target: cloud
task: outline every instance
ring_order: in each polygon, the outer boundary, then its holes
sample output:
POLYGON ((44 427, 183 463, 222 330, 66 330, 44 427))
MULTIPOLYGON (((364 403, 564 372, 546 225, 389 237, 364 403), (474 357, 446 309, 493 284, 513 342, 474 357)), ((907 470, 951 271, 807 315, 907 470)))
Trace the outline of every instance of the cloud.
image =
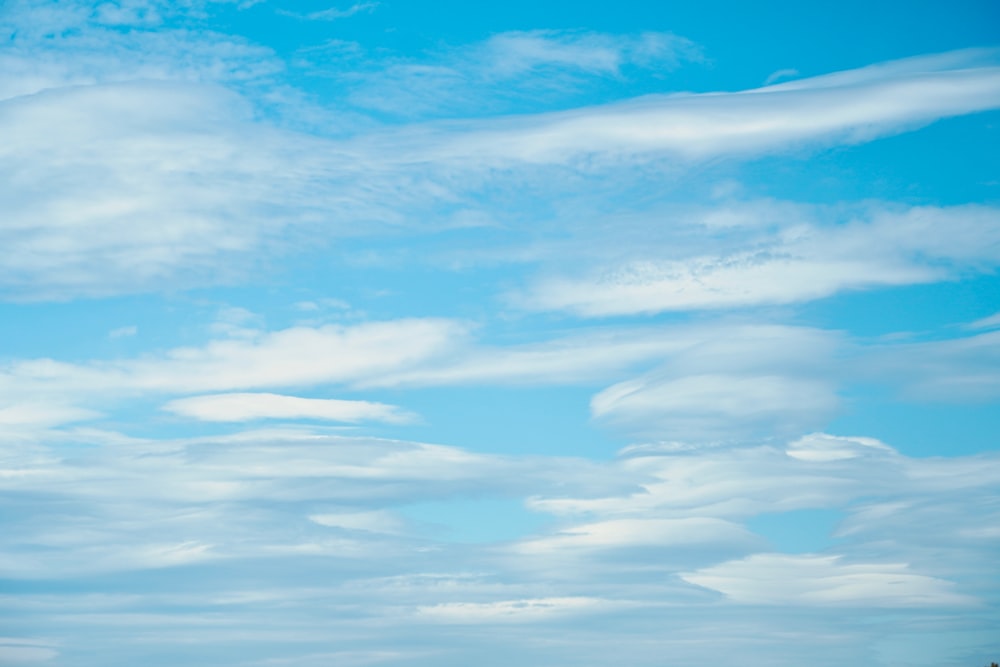
POLYGON ((873 438, 855 437, 851 438, 834 436, 820 433, 815 433, 803 437, 789 444, 787 450, 788 455, 799 460, 817 462, 840 461, 862 457, 891 455, 895 450, 873 438))
MULTIPOLYGON (((427 318, 294 327, 275 331, 239 328, 234 337, 215 338, 198 347, 181 347, 131 358, 70 363, 49 359, 13 360, 0 370, 0 396, 51 403, 76 403, 109 406, 136 395, 222 393, 222 397, 179 397, 168 410, 204 419, 324 415, 357 418, 402 419, 404 414, 379 403, 321 403, 270 394, 241 393, 279 388, 339 385, 358 390, 436 386, 503 385, 542 386, 603 383, 654 366, 664 367, 631 383, 636 388, 612 409, 609 396, 626 385, 604 392, 595 402, 595 412, 627 427, 659 428, 664 420, 638 408, 642 397, 667 382, 698 383, 697 377, 739 373, 742 378, 777 376, 789 379, 771 381, 778 389, 804 386, 806 373, 827 373, 830 358, 843 344, 837 334, 804 328, 723 323, 680 326, 621 327, 581 333, 554 335, 537 341, 504 346, 481 343, 469 322, 427 318)), ((778 424, 782 414, 792 423, 809 423, 833 403, 821 380, 812 380, 818 403, 781 410, 771 395, 770 411, 757 417, 735 407, 710 406, 726 393, 733 399, 739 388, 717 384, 712 395, 705 394, 705 412, 675 434, 701 438, 691 429, 714 416, 731 420, 725 428, 741 429, 767 422, 778 424)), ((742 379, 740 388, 756 391, 742 379)))
POLYGON ((954 585, 941 579, 912 573, 906 564, 844 563, 836 556, 756 554, 738 561, 732 561, 680 575, 685 581, 721 592, 735 602, 747 604, 826 605, 897 607, 969 605, 973 598, 954 592, 954 585))
POLYGON ((799 432, 805 425, 822 423, 837 407, 838 399, 826 382, 777 376, 752 376, 704 374, 675 378, 658 378, 650 376, 618 383, 596 394, 591 401, 591 412, 596 418, 628 427, 648 435, 678 439, 709 439, 751 433, 773 435, 783 432, 799 432))
MULTIPOLYGON (((847 221, 820 222, 814 219, 823 212, 774 206, 752 207, 742 215, 741 226, 761 215, 760 221, 777 219, 776 225, 731 230, 729 244, 739 238, 739 245, 727 254, 704 253, 718 234, 712 227, 729 209, 704 211, 701 224, 683 225, 698 236, 687 257, 655 257, 648 248, 625 250, 646 253, 645 257, 601 268, 579 277, 558 276, 541 279, 525 293, 512 296, 514 304, 534 310, 562 310, 589 317, 682 310, 715 309, 796 303, 824 298, 839 292, 953 280, 972 271, 986 271, 1000 264, 996 234, 1000 211, 992 207, 968 205, 945 208, 917 207, 906 210, 875 209, 847 221)), ((677 253, 677 249, 664 245, 664 253, 677 253)))
POLYGON ((506 32, 494 35, 478 47, 487 66, 487 75, 505 79, 533 70, 548 67, 561 67, 617 76, 623 65, 629 64, 668 69, 675 67, 682 58, 697 59, 698 48, 689 40, 669 33, 647 32, 636 35, 615 35, 580 32, 565 32, 548 30, 506 32))
MULTIPOLYGON (((282 257, 344 238, 432 234, 487 218, 492 196, 510 206, 504 189, 531 179, 548 199, 569 180, 587 182, 599 191, 629 180, 651 160, 675 164, 724 156, 742 158, 799 147, 866 141, 941 118, 994 108, 1000 103, 1000 81, 988 50, 948 54, 748 91, 647 97, 561 112, 372 128, 338 139, 285 130, 266 120, 265 89, 280 93, 263 73, 245 75, 258 83, 239 85, 238 64, 205 65, 203 73, 169 72, 152 75, 106 63, 95 65, 92 75, 34 73, 0 105, 0 125, 14 140, 0 146, 0 196, 8 205, 0 242, 9 250, 0 262, 0 297, 10 300, 59 300, 240 282, 282 257)), ((861 223, 841 233, 790 228, 779 242, 759 237, 755 246, 669 258, 639 257, 578 279, 552 278, 529 292, 520 305, 592 315, 802 301, 842 290, 947 279, 950 271, 906 260, 926 247, 904 243, 907 254, 888 256, 849 245, 867 229, 861 223), (826 242, 834 245, 832 254, 820 252, 826 242)), ((945 238, 931 256, 959 261, 970 233, 988 226, 992 208, 924 211, 906 219, 871 222, 871 234, 918 232, 948 218, 968 217, 954 243, 945 238)), ((534 57, 538 63, 584 46, 547 36, 517 36, 514 43, 547 43, 534 57)), ((172 43, 159 49, 165 56, 188 51, 172 43)), ((132 58, 111 54, 110 61, 132 63, 132 58)), ((525 206, 526 226, 538 222, 525 206)), ((989 257, 969 256, 986 267, 989 257)), ((68 68, 76 61, 59 51, 68 68)))
POLYGON ((799 76, 800 72, 798 70, 791 68, 787 68, 778 70, 769 75, 764 82, 765 87, 774 83, 780 80, 799 76))
POLYGON ((0 544, 0 573, 10 578, 66 578, 82 574, 169 568, 257 558, 293 558, 323 555, 352 559, 390 559, 425 548, 425 526, 402 519, 393 509, 418 502, 462 497, 511 496, 533 488, 613 488, 623 483, 596 465, 580 460, 517 458, 475 453, 460 448, 373 438, 347 438, 300 430, 260 430, 222 436, 181 440, 133 440, 120 444, 100 432, 80 431, 12 441, 0 462, 0 493, 15 503, 30 503, 32 512, 8 520, 0 544))
MULTIPOLYGON (((42 359, 13 363, 0 378, 0 391, 14 391, 15 386, 44 393, 106 392, 111 395, 138 390, 149 392, 182 393, 282 386, 304 386, 332 383, 362 383, 372 377, 395 372, 439 356, 466 340, 468 325, 448 320, 414 319, 383 322, 369 322, 350 326, 333 324, 316 327, 295 327, 273 332, 252 331, 241 337, 217 339, 200 348, 176 348, 161 356, 77 365, 42 359)), ((270 399, 272 409, 279 410, 274 399, 270 399)))
POLYGON ((569 163, 600 157, 606 160, 667 154, 687 160, 701 160, 724 155, 748 155, 793 149, 812 144, 856 144, 923 125, 938 119, 1000 107, 1000 71, 996 66, 979 64, 986 55, 995 60, 996 52, 970 51, 908 60, 905 67, 867 69, 733 93, 653 95, 618 103, 561 112, 470 122, 456 126, 463 131, 449 135, 439 131, 431 138, 417 133, 420 144, 434 143, 432 154, 438 159, 538 164, 569 163))
POLYGON ((0 597, 0 606, 22 625, 42 623, 74 641, 73 648, 137 650, 133 637, 142 629, 143 649, 165 656, 182 637, 190 647, 255 636, 260 659, 297 657, 287 643, 303 644, 302 659, 350 647, 360 651, 391 640, 402 654, 447 644, 451 653, 426 658, 436 664, 462 664, 486 641, 470 631, 477 626, 542 662, 569 649, 539 642, 535 625, 568 621, 566 642, 603 644, 621 637, 618 623, 663 642, 628 653, 630 664, 653 665, 669 647, 685 647, 681 664, 699 664, 718 651, 718 642, 698 631, 710 618, 734 646, 775 642, 789 667, 822 640, 836 646, 866 635, 834 609, 856 608, 864 621, 889 608, 902 615, 898 625, 879 624, 879 636, 903 630, 929 609, 992 626, 989 606, 978 602, 995 570, 990 533, 1000 462, 995 454, 944 460, 907 458, 872 440, 819 434, 809 437, 812 449, 858 450, 872 455, 795 458, 805 446, 682 449, 651 445, 628 448, 613 462, 589 462, 570 457, 494 456, 451 447, 368 438, 344 438, 303 430, 263 430, 211 437, 120 442, 85 430, 45 441, 43 458, 18 443, 8 445, 1 470, 31 470, 31 475, 0 475, 0 493, 14 509, 0 537, 0 566, 8 578, 49 581, 82 575, 125 573, 142 595, 51 590, 0 597), (398 509, 422 498, 477 499, 485 494, 532 498, 531 507, 570 522, 505 544, 450 544, 402 520, 398 509), (755 551, 764 545, 743 523, 751 516, 803 507, 836 507, 848 513, 830 552, 792 555, 755 551), (752 619, 740 608, 755 605, 752 619))
POLYGON ((32 665, 47 662, 59 656, 59 652, 49 642, 37 640, 8 637, 0 637, 0 663, 7 665, 32 665))
POLYGON ((619 35, 583 31, 529 30, 498 33, 481 42, 444 50, 420 60, 392 59, 379 67, 378 63, 362 76, 346 76, 348 84, 356 80, 348 101, 359 106, 405 117, 470 113, 480 116, 485 108, 496 112, 527 104, 538 106, 538 101, 565 97, 587 87, 595 79, 621 79, 626 72, 639 69, 661 72, 676 69, 681 63, 701 60, 700 50, 692 41, 669 33, 659 32, 619 35))
POLYGON ((319 525, 350 530, 358 530, 381 533, 400 534, 407 532, 407 525, 400 517, 385 511, 367 511, 363 512, 349 512, 329 513, 310 515, 309 520, 319 525))
POLYGON ((111 330, 108 334, 108 338, 114 339, 126 337, 131 337, 137 335, 138 331, 138 327, 135 325, 128 325, 111 330))
POLYGON ((505 622, 537 622, 553 617, 600 611, 607 611, 617 606, 614 602, 584 597, 567 597, 563 598, 541 598, 501 601, 484 603, 462 602, 443 603, 431 606, 424 606, 417 609, 418 617, 440 622, 467 624, 505 622))
POLYGON ((625 518, 571 526, 553 535, 519 542, 514 549, 520 554, 540 554, 579 550, 586 551, 644 546, 655 546, 670 549, 696 546, 704 548, 708 545, 741 543, 752 544, 755 538, 743 526, 715 518, 692 517, 672 519, 625 518))
POLYGON ((354 423, 362 421, 380 421, 392 423, 405 423, 413 420, 415 416, 405 412, 396 406, 366 401, 306 398, 267 393, 227 393, 176 399, 163 406, 164 410, 203 421, 238 422, 260 419, 318 419, 354 423))
POLYGON ((284 67, 272 50, 236 36, 205 30, 200 26, 189 28, 165 27, 163 22, 196 10, 197 2, 160 2, 94 3, 68 0, 59 2, 10 2, 0 13, 0 31, 11 35, 0 48, 0 100, 66 87, 141 80, 150 81, 224 82, 236 85, 277 74, 284 67))
POLYGON ((980 319, 968 324, 966 328, 973 329, 991 329, 1000 328, 1000 312, 999 312, 990 316, 980 319))
POLYGON ((379 2, 358 2, 345 9, 334 7, 307 13, 303 13, 280 10, 276 10, 279 14, 305 20, 316 21, 329 21, 347 18, 363 12, 369 13, 375 10, 379 6, 379 2))
POLYGON ((0 428, 26 428, 31 429, 94 419, 102 415, 98 412, 84 408, 68 405, 62 405, 38 401, 40 402, 17 402, 0 407, 0 428))

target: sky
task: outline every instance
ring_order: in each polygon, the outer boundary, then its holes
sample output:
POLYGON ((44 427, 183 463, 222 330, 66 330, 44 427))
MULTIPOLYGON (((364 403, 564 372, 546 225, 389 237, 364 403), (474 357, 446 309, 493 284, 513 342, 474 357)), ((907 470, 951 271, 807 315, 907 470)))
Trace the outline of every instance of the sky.
POLYGON ((979 667, 1000 657, 1000 4, 987 0, 860 2, 543 2, 208 0, 2 0, 0 29, 0 666, 391 667, 691 667, 727 663, 771 667, 979 667))

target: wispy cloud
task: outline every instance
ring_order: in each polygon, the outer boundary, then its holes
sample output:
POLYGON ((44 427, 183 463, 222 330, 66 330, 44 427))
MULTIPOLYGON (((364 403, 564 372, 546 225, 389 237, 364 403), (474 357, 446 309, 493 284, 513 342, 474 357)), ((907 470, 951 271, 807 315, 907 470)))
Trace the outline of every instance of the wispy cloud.
POLYGON ((875 208, 857 218, 844 221, 816 209, 741 206, 738 227, 728 231, 730 239, 742 237, 742 244, 730 254, 706 254, 709 247, 725 244, 714 225, 725 220, 728 207, 704 211, 690 229, 699 235, 682 240, 691 246, 688 257, 676 257, 678 250, 663 243, 663 256, 650 253, 650 246, 620 247, 622 251, 646 256, 595 270, 580 277, 544 277, 525 294, 512 297, 514 302, 527 308, 565 310, 589 317, 680 310, 716 309, 817 300, 842 291, 950 280, 971 270, 989 270, 1000 262, 995 236, 1000 210, 986 206, 924 207, 900 211, 875 208))
POLYGON ((227 422, 240 422, 258 419, 319 419, 353 423, 364 421, 381 421, 393 423, 404 423, 415 419, 415 415, 409 414, 395 406, 374 402, 331 399, 305 398, 267 393, 226 393, 175 399, 162 407, 166 411, 204 421, 227 422))
POLYGON ((686 581, 719 591, 736 602, 751 604, 776 604, 902 607, 953 605, 967 605, 975 602, 974 598, 954 592, 954 585, 944 580, 913 573, 906 564, 842 563, 834 556, 758 554, 739 561, 731 561, 680 576, 686 581))
MULTIPOLYGON (((499 191, 530 172, 534 183, 560 188, 569 171, 598 191, 641 171, 652 160, 677 165, 704 158, 742 158, 807 146, 866 141, 938 119, 1000 106, 1000 79, 987 51, 937 56, 736 93, 658 96, 564 112, 404 126, 337 140, 283 130, 255 120, 248 99, 218 87, 182 82, 102 84, 53 89, 0 102, 0 123, 15 139, 0 150, 9 171, 0 190, 9 210, 0 240, 10 250, 0 262, 0 289, 8 300, 60 299, 232 282, 244 278, 274 256, 345 236, 434 233, 482 213, 484 192, 499 191)), ((525 305, 596 315, 754 302, 777 303, 820 297, 844 288, 931 281, 948 276, 939 269, 904 261, 876 262, 846 247, 864 228, 826 234, 793 229, 764 247, 673 259, 651 258, 614 267, 576 284, 552 279, 526 298, 525 305), (835 255, 817 250, 827 241, 843 251, 835 255)), ((888 235, 929 225, 933 208, 871 226, 872 233, 888 235)), ((967 228, 992 215, 991 209, 964 209, 967 228)), ((958 247, 949 241, 943 255, 958 247)), ((921 250, 907 241, 901 248, 921 250)))
POLYGON ((534 30, 498 33, 481 42, 445 50, 421 60, 391 60, 360 77, 349 98, 352 103, 368 108, 405 117, 448 115, 482 111, 484 107, 499 111, 545 99, 566 96, 586 87, 588 79, 619 79, 633 70, 668 72, 687 62, 701 61, 700 49, 691 41, 670 33, 656 32, 622 35, 575 31, 534 30))
POLYGON ((275 11, 279 14, 310 21, 330 21, 348 18, 360 13, 369 13, 374 11, 378 7, 380 3, 376 2, 358 2, 346 8, 331 7, 326 9, 305 13, 289 11, 280 9, 275 11))

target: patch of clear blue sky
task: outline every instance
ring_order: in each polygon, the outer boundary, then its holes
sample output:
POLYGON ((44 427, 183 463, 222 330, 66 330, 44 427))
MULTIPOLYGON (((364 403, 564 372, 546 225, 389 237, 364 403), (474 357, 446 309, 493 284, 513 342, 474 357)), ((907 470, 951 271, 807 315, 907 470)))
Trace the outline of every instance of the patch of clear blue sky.
POLYGON ((483 497, 479 498, 464 498, 460 501, 451 500, 416 503, 399 507, 399 513, 415 523, 415 527, 423 534, 432 539, 464 543, 493 542, 512 540, 542 528, 551 521, 549 517, 528 511, 520 499, 483 497))
POLYGON ((835 543, 834 533, 838 522, 843 519, 844 513, 839 511, 815 509, 805 509, 786 512, 761 514, 749 519, 746 523, 748 529, 766 538, 775 551, 786 553, 798 553, 821 552, 835 543))

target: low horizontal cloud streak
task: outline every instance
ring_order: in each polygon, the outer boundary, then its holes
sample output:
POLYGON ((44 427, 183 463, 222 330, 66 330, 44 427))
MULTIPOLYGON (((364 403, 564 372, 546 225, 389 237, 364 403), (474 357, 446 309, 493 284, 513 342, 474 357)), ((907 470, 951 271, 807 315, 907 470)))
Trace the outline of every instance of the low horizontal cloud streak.
MULTIPOLYGON (((803 302, 822 298, 845 291, 936 282, 957 278, 971 271, 987 271, 1000 264, 1000 238, 997 233, 1000 210, 990 206, 967 205, 951 207, 915 207, 908 210, 875 209, 847 222, 820 222, 813 219, 819 211, 784 209, 776 205, 771 215, 781 216, 779 229, 733 230, 733 235, 743 237, 742 247, 729 255, 707 254, 696 244, 685 258, 645 258, 591 271, 590 275, 541 278, 524 293, 511 295, 513 303, 531 309, 563 310, 590 317, 681 310, 720 309, 803 302)), ((709 245, 713 236, 708 225, 700 231, 701 245, 709 245)), ((702 213, 706 222, 727 209, 702 213)), ((637 248, 625 248, 631 252, 643 252, 637 248)))
POLYGON ((164 410, 203 421, 230 422, 240 422, 258 419, 320 419, 353 423, 363 421, 380 421, 394 423, 403 423, 414 420, 415 416, 407 413, 396 406, 366 401, 306 398, 267 393, 229 393, 176 399, 163 406, 164 410))

